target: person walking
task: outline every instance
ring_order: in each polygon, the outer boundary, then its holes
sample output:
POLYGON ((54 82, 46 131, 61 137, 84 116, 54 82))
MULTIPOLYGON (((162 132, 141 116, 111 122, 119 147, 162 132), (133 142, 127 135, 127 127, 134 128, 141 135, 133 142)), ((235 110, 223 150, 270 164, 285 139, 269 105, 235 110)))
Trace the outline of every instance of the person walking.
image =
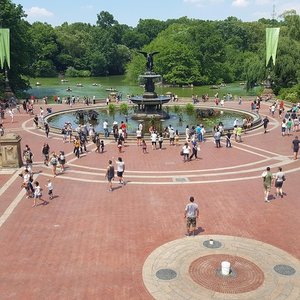
POLYGON ((147 145, 145 140, 143 138, 142 143, 142 149, 144 154, 148 153, 147 152, 147 145))
POLYGON ((265 202, 270 202, 270 200, 268 200, 269 195, 272 184, 273 179, 273 175, 270 170, 270 167, 268 167, 265 169, 267 170, 262 173, 263 182, 264 194, 265 199, 264 197, 265 202))
POLYGON ((39 184, 39 182, 35 181, 34 184, 34 192, 33 203, 32 207, 38 206, 37 205, 37 200, 42 201, 44 205, 48 203, 47 201, 42 199, 42 194, 41 190, 42 190, 39 184))
POLYGON ((98 134, 96 134, 94 139, 96 147, 95 153, 96 152, 100 153, 100 147, 101 143, 100 142, 100 138, 98 134))
POLYGON ((161 132, 158 137, 159 149, 162 150, 163 139, 163 135, 161 132))
POLYGON ((109 137, 108 122, 106 119, 103 123, 104 137, 107 138, 109 137))
POLYGON ((118 160, 116 162, 115 160, 117 167, 117 175, 119 179, 119 183, 125 185, 125 182, 123 176, 125 169, 125 164, 120 156, 119 158, 118 156, 118 160))
POLYGON ((267 125, 268 127, 269 120, 267 116, 265 116, 263 120, 264 133, 267 133, 267 125))
POLYGON ((156 147, 157 139, 157 135, 156 131, 153 131, 151 134, 151 140, 152 146, 152 150, 156 150, 157 149, 156 147))
POLYGON ((299 142, 298 136, 295 136, 295 138, 292 142, 293 151, 294 155, 294 160, 297 160, 298 156, 299 148, 300 140, 299 142))
POLYGON ((49 138, 49 134, 50 130, 49 124, 45 121, 44 124, 44 128, 46 137, 49 138))
POLYGON ((191 148, 189 146, 187 142, 186 142, 183 147, 181 153, 182 153, 184 162, 189 161, 190 153, 191 148))
POLYGON ((226 146, 227 148, 231 148, 232 147, 231 142, 231 135, 232 135, 229 129, 226 134, 226 146))
POLYGON ((60 151, 58 157, 58 161, 60 165, 61 171, 62 174, 65 170, 65 166, 66 160, 64 151, 60 151))
POLYGON ((58 176, 57 175, 56 171, 58 162, 58 160, 57 156, 55 152, 52 152, 50 159, 50 161, 49 162, 52 167, 52 172, 54 177, 58 176))
POLYGON ((25 145, 25 148, 23 152, 23 158, 25 163, 25 167, 31 171, 32 171, 33 158, 33 154, 29 146, 27 145, 25 145))
POLYGON ((47 180, 47 185, 44 185, 47 187, 48 191, 48 195, 50 200, 54 199, 53 198, 53 185, 50 179, 47 180))
POLYGON ((112 164, 112 160, 109 160, 108 162, 108 166, 107 168, 105 177, 107 178, 109 185, 109 191, 113 191, 112 183, 112 179, 113 180, 115 175, 114 166, 112 164))
POLYGON ((221 145, 221 135, 220 131, 217 130, 214 134, 214 138, 216 147, 217 148, 223 147, 221 145))
POLYGON ((199 217, 199 210, 198 205, 194 202, 194 198, 192 195, 189 200, 190 200, 190 203, 187 204, 185 208, 184 215, 185 220, 186 218, 186 223, 187 231, 186 236, 190 236, 191 231, 190 230, 192 226, 192 233, 193 237, 195 235, 196 225, 197 218, 199 217))
POLYGON ((74 149, 73 151, 76 157, 79 158, 80 158, 80 141, 78 135, 76 138, 75 136, 74 143, 74 149))
POLYGON ((138 127, 136 131, 136 134, 137 146, 141 146, 142 132, 139 127, 138 127))
POLYGON ((281 166, 280 168, 279 166, 278 171, 275 175, 275 184, 276 192, 276 196, 281 196, 279 197, 283 198, 283 189, 282 191, 283 182, 286 180, 284 172, 283 173, 281 166))
POLYGON ((49 143, 44 143, 42 150, 42 153, 44 157, 44 163, 47 167, 49 162, 49 158, 50 146, 47 144, 49 143))
POLYGON ((195 159, 198 159, 197 153, 198 151, 198 147, 196 138, 194 138, 191 143, 192 149, 192 153, 190 157, 189 156, 190 161, 195 155, 195 159))

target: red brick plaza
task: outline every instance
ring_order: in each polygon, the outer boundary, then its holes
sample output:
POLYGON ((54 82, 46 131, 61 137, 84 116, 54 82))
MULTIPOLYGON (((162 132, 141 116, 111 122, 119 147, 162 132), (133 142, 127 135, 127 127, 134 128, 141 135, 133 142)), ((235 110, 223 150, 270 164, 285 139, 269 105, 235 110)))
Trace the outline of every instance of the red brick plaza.
MULTIPOLYGON (((152 150, 148 139, 148 154, 143 154, 133 139, 126 144, 121 155, 126 164, 125 179, 127 184, 121 187, 115 179, 113 192, 108 192, 108 185, 104 176, 108 160, 120 156, 113 140, 106 140, 105 154, 94 153, 95 145, 89 142, 89 152, 78 159, 74 157, 72 144, 62 142, 62 136, 51 132, 48 140, 42 130, 35 129, 31 117, 21 111, 15 115, 13 124, 8 116, 4 123, 5 131, 19 134, 22 138, 22 150, 27 143, 34 153, 34 170, 36 178, 44 189, 43 196, 47 197, 45 184, 50 177, 54 185, 54 199, 47 205, 42 205, 32 208, 32 200, 26 198, 21 186, 20 170, 0 170, 0 299, 300 299, 299 261, 300 255, 300 197, 299 192, 300 160, 293 160, 291 143, 296 133, 282 138, 278 114, 270 118, 269 132, 264 135, 262 126, 245 134, 242 143, 234 143, 231 149, 224 147, 217 149, 211 139, 201 144, 200 159, 185 163, 179 154, 181 147, 171 146, 165 139, 163 151, 152 150), (271 190, 270 203, 265 203, 261 175, 268 165, 274 174, 281 165, 288 179, 284 182, 284 198, 275 198, 275 187, 271 190), (41 147, 46 140, 52 151, 65 150, 67 161, 65 173, 53 178, 50 167, 43 166, 41 147), (201 210, 196 237, 185 237, 184 208, 192 194, 201 210), (221 259, 230 259, 235 256, 236 279, 216 278, 215 271, 221 259), (286 265, 296 271, 290 275, 277 274, 272 268, 276 265, 286 265), (175 277, 164 279, 157 277, 157 271, 162 269, 174 270, 175 277), (221 248, 211 249, 202 246, 210 237, 219 241, 221 248), (242 284, 240 275, 247 264, 249 285, 244 282, 245 288, 234 289, 242 284), (218 285, 220 281, 226 284, 223 289, 218 285)), ((250 103, 245 101, 242 105, 232 102, 224 106, 250 110, 250 103)), ((261 115, 269 114, 269 103, 262 103, 261 115)), ((56 111, 66 109, 66 105, 50 105, 56 111)))

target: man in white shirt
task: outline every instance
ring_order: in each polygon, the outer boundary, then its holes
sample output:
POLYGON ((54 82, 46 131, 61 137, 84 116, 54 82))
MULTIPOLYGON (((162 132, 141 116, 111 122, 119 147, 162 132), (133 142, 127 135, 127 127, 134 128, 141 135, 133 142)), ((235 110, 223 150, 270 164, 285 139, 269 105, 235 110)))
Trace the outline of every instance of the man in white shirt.
POLYGON ((157 135, 157 134, 155 131, 151 133, 151 137, 152 149, 155 150, 156 150, 157 135))
POLYGON ((103 123, 104 134, 105 138, 109 137, 108 124, 108 123, 106 119, 103 123))
POLYGON ((196 225, 196 219, 198 218, 199 214, 199 209, 197 204, 195 203, 194 202, 194 198, 192 195, 190 198, 190 203, 186 205, 184 216, 187 220, 187 231, 186 235, 189 236, 190 234, 190 227, 192 227, 192 233, 193 237, 195 235, 196 225))
POLYGON ((119 183, 125 185, 125 180, 124 182, 123 174, 125 170, 125 164, 121 157, 119 157, 117 161, 114 162, 116 162, 117 170, 117 175, 119 179, 119 183))

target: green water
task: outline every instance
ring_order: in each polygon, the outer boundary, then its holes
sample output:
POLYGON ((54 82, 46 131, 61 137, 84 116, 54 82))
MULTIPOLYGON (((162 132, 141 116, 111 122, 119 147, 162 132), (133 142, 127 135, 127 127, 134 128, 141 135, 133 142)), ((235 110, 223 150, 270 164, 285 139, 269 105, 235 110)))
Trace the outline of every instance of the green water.
MULTIPOLYGON (((95 110, 99 113, 97 120, 92 121, 88 121, 87 118, 83 120, 76 118, 75 112, 66 112, 49 117, 48 121, 51 126, 57 128, 62 128, 66 122, 70 122, 74 130, 80 124, 92 124, 97 132, 103 132, 102 127, 104 120, 107 120, 110 128, 115 120, 119 125, 122 120, 127 124, 127 132, 131 134, 135 133, 139 123, 143 123, 145 132, 148 132, 149 127, 153 125, 160 132, 162 132, 164 128, 170 125, 181 133, 184 133, 188 124, 190 128, 199 124, 203 124, 208 133, 212 131, 212 127, 222 122, 225 129, 232 129, 234 120, 238 119, 238 124, 242 124, 242 120, 246 115, 239 112, 225 111, 221 111, 221 114, 207 118, 197 118, 196 113, 188 114, 183 111, 181 117, 172 112, 169 111, 170 119, 164 120, 155 120, 153 124, 149 121, 141 120, 132 120, 130 117, 133 112, 131 108, 129 110, 127 119, 121 112, 117 110, 113 113, 111 113, 105 108, 95 110)), ((168 109, 166 105, 165 109, 168 109)))
MULTIPOLYGON (((94 96, 98 99, 105 99, 110 92, 105 90, 111 88, 115 89, 122 94, 122 98, 125 99, 127 95, 142 95, 145 89, 137 83, 133 85, 125 81, 125 76, 112 76, 110 77, 70 78, 65 78, 69 82, 62 82, 60 78, 39 78, 31 79, 31 84, 32 88, 27 92, 36 97, 41 98, 45 96, 49 97, 54 96, 66 97, 67 96, 77 96, 82 97, 86 96, 91 98, 94 96), (35 86, 38 81, 41 86, 35 86), (68 87, 73 91, 67 92, 68 87), (76 85, 81 83, 82 87, 76 85), (97 84, 97 86, 93 86, 93 84, 97 84)), ((169 87, 156 86, 155 92, 156 91, 158 95, 163 95, 169 92, 171 92, 179 97, 191 97, 192 94, 197 95, 201 98, 201 95, 207 94, 211 97, 215 95, 218 91, 219 97, 222 97, 228 93, 230 93, 235 97, 248 95, 251 96, 257 95, 255 90, 248 92, 245 90, 245 86, 238 83, 232 83, 218 89, 213 89, 209 86, 205 86, 189 88, 169 87)))

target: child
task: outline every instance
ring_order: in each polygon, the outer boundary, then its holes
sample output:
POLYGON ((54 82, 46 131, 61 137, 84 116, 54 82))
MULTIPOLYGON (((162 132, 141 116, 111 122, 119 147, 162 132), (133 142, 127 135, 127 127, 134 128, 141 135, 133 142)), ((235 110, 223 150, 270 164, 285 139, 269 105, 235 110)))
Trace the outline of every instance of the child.
POLYGON ((101 153, 105 152, 104 151, 104 142, 102 139, 100 143, 101 153))
POLYGON ((49 199, 52 200, 53 198, 53 185, 50 179, 48 179, 47 182, 48 182, 46 186, 48 190, 49 199))
POLYGON ((119 137, 118 141, 117 146, 119 150, 119 153, 123 152, 122 151, 122 141, 119 137))
POLYGON ((142 147, 144 155, 146 152, 147 154, 147 145, 145 141, 146 140, 142 140, 142 147))
POLYGON ((47 204, 48 202, 42 199, 41 198, 42 194, 41 192, 41 188, 39 184, 39 182, 35 181, 34 184, 34 195, 33 202, 34 200, 33 204, 34 203, 32 207, 38 206, 37 205, 37 199, 43 202, 43 204, 47 204))

